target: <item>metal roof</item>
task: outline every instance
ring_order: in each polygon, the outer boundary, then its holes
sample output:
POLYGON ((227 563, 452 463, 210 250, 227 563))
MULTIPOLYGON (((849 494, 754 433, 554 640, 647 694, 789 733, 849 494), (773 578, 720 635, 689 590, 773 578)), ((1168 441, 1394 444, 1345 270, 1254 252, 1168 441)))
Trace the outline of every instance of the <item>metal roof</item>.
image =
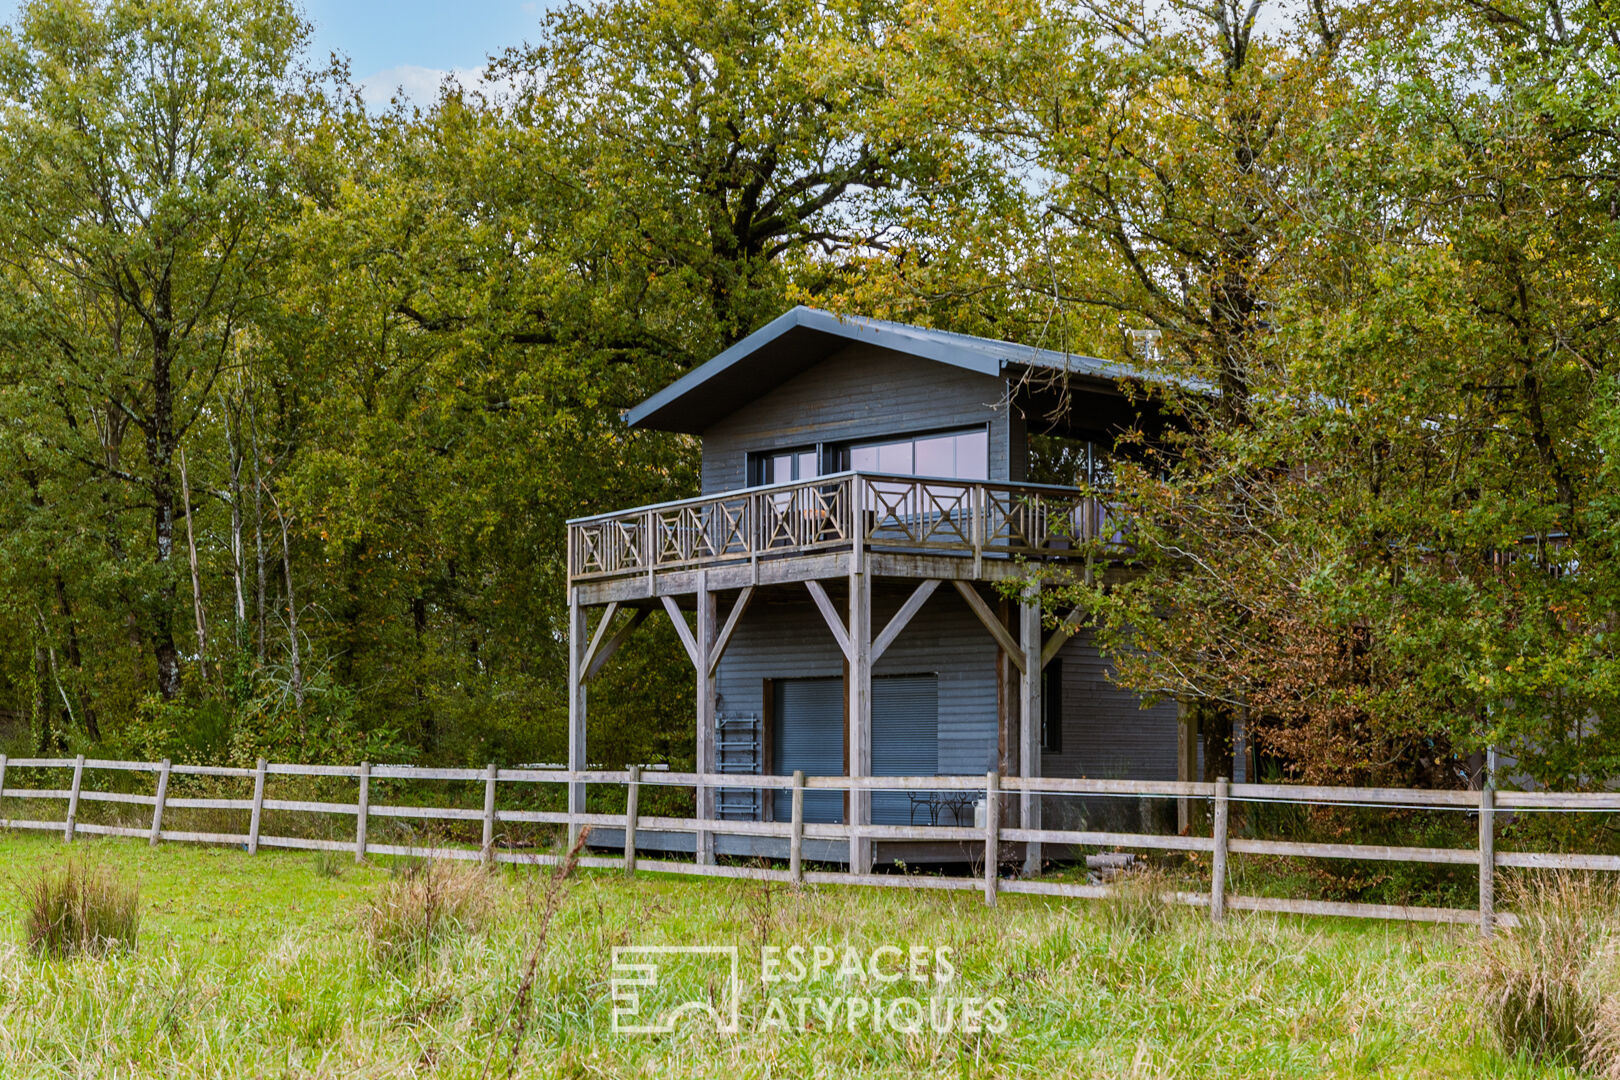
POLYGON ((628 411, 625 419, 634 426, 696 434, 826 357, 832 349, 848 343, 870 344, 987 375, 998 375, 1010 367, 1040 368, 1107 382, 1123 380, 1163 381, 1164 377, 1113 361, 1003 342, 981 337, 868 318, 838 315, 818 309, 798 305, 628 411))

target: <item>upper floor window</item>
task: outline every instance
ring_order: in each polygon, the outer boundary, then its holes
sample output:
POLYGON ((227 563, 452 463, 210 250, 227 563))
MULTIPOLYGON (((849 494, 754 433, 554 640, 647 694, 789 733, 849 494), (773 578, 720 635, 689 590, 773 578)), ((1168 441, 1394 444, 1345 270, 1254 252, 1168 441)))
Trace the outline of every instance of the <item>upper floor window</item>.
POLYGON ((749 456, 749 482, 752 486, 783 483, 814 478, 820 474, 818 453, 815 447, 803 447, 790 449, 755 453, 749 456))
POLYGON ((844 467, 858 471, 967 480, 987 480, 989 472, 989 447, 988 432, 984 427, 971 430, 904 437, 851 445, 843 451, 844 467))
POLYGON ((1028 438, 1029 457, 1027 469, 1027 481, 1033 483, 1085 487, 1104 492, 1113 488, 1113 472, 1108 450, 1104 445, 1093 441, 1031 432, 1028 438))

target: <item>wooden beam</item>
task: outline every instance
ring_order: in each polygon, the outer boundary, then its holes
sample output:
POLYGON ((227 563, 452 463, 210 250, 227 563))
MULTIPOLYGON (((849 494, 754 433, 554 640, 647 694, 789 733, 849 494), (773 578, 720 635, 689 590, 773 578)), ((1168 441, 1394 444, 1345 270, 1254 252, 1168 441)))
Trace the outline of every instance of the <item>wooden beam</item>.
MULTIPOLYGON (((1026 778, 1041 777, 1041 728, 1044 709, 1043 692, 1043 674, 1042 617, 1039 585, 1027 590, 1019 604, 1019 623, 1024 665, 1020 678, 1020 727, 1018 776, 1026 778)), ((1019 827, 1039 830, 1042 826, 1042 799, 1038 793, 1027 788, 1019 794, 1019 827)), ((1026 841, 1024 867, 1026 876, 1038 875, 1042 867, 1043 852, 1040 840, 1026 841)))
POLYGON ((714 861, 714 834, 705 826, 714 816, 715 803, 714 788, 704 782, 707 776, 716 770, 715 750, 717 699, 717 683, 708 659, 714 651, 717 607, 715 593, 708 588, 706 570, 698 573, 694 646, 697 697, 695 746, 698 784, 695 789, 698 826, 695 835, 695 859, 699 865, 712 865, 714 861))
POLYGON ((873 641, 871 652, 872 663, 876 663, 931 596, 941 583, 939 579, 928 579, 919 585, 873 641))
POLYGON ((619 606, 617 600, 608 604, 584 653, 581 662, 587 670, 603 641, 609 625, 617 613, 619 606))
POLYGON ((996 616, 971 583, 953 579, 952 583, 1016 668, 1021 672, 1027 671, 1022 649, 1018 642, 996 616))
POLYGON ((714 643, 709 660, 709 673, 713 674, 728 645, 733 634, 755 591, 754 586, 747 586, 740 593, 714 643))
POLYGON ((650 609, 640 608, 633 611, 632 618, 610 637, 605 642, 588 663, 584 677, 587 682, 593 679, 624 644, 639 626, 650 615, 650 609))
POLYGON ((1081 609, 1077 606, 1065 617, 1063 622, 1046 642, 1041 651, 1041 665, 1043 669, 1053 660, 1061 649, 1079 629, 1079 620, 1081 616, 1081 609))
POLYGON ((837 612, 820 582, 815 580, 807 580, 805 584, 839 646, 846 660, 853 662, 854 658, 850 637, 842 619, 837 612))
POLYGON ((700 674, 705 672, 703 658, 689 625, 673 596, 665 595, 660 598, 673 624, 675 630, 691 661, 700 674))

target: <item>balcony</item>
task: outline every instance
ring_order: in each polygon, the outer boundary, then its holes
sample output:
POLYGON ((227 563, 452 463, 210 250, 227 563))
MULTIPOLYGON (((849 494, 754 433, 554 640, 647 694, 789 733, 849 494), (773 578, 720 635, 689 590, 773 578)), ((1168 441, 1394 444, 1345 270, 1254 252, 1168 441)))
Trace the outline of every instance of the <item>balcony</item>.
POLYGON ((659 579, 686 577, 697 571, 720 570, 753 585, 766 579, 789 580, 836 575, 854 562, 881 561, 880 572, 894 575, 994 579, 1016 572, 1018 559, 1068 559, 1099 537, 1119 543, 1106 503, 1079 488, 849 472, 807 480, 724 493, 573 520, 569 524, 568 567, 570 586, 604 586, 615 582, 644 581, 643 595, 661 591, 659 579))

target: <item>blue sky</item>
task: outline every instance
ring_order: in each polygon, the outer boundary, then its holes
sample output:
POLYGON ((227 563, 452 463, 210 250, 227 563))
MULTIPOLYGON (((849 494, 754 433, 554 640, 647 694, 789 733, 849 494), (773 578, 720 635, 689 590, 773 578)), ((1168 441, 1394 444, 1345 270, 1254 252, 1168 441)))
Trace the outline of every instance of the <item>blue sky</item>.
MULTIPOLYGON (((344 52, 351 58, 353 76, 367 87, 368 97, 385 99, 395 86, 403 86, 413 99, 427 101, 445 72, 474 73, 482 68, 486 55, 534 36, 548 4, 538 0, 303 0, 306 12, 315 25, 311 59, 322 62, 330 51, 344 52)), ((20 0, 0 0, 0 20, 11 22, 21 5, 20 0)))

